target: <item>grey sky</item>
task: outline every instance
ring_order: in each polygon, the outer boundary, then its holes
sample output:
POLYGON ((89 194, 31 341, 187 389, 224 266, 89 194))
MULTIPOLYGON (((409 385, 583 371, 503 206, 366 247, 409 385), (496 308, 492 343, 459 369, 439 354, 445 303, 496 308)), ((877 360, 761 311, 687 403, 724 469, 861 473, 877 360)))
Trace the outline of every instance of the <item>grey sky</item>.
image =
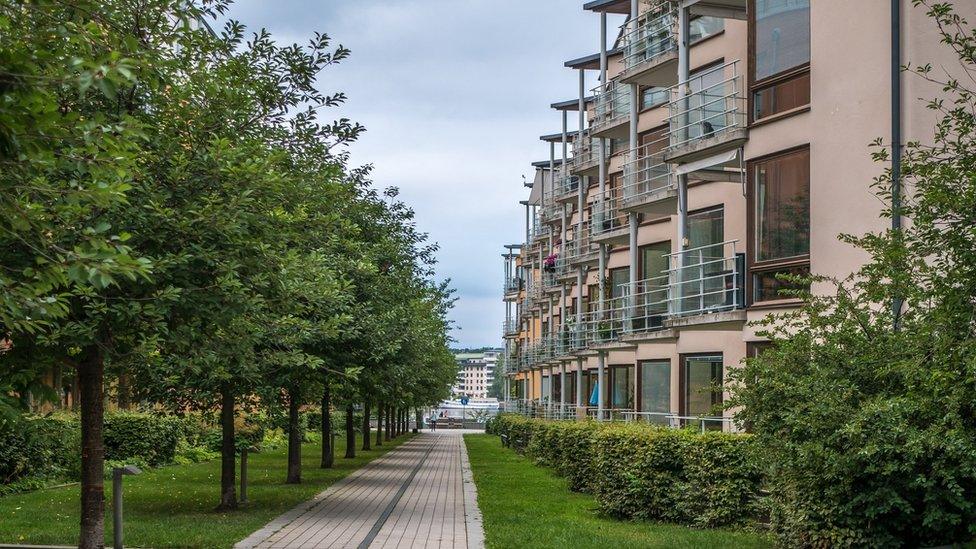
MULTIPOLYGON (((279 41, 304 43, 315 31, 324 32, 353 51, 349 59, 326 72, 321 82, 324 91, 343 90, 350 99, 330 117, 345 116, 365 125, 368 132, 351 148, 353 164, 375 164, 373 179, 378 187, 399 186, 402 198, 416 210, 418 227, 440 244, 438 277, 450 278, 460 297, 452 316, 459 327, 454 336, 462 346, 500 345, 504 306, 501 302, 502 244, 524 241, 524 212, 517 203, 528 195, 520 181, 533 175, 530 162, 548 158, 548 145, 537 139, 541 134, 559 131, 561 118, 548 104, 577 96, 578 74, 562 66, 564 61, 598 51, 598 15, 582 11, 580 0, 237 0, 228 14, 253 29, 266 26, 279 41)), ((596 85, 591 75, 586 87, 596 85)), ((570 129, 575 128, 575 117, 571 116, 570 129)))

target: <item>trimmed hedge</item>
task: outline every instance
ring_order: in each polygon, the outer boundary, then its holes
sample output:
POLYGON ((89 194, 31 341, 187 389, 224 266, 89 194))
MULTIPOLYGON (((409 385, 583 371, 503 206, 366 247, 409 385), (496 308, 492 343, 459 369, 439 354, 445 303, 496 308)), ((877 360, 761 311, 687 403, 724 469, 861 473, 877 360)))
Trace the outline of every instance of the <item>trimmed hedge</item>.
POLYGON ((617 518, 654 520, 703 527, 715 527, 747 524, 755 521, 760 511, 761 472, 752 437, 748 435, 670 429, 644 424, 545 421, 504 414, 493 419, 486 428, 490 433, 507 436, 509 446, 566 478, 572 490, 593 493, 603 513, 617 518))

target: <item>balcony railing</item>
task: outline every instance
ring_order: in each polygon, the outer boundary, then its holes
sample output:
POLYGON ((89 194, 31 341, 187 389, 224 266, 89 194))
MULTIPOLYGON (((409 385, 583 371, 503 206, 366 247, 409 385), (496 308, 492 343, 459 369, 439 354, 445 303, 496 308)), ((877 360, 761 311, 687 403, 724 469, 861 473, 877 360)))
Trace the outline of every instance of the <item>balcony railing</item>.
POLYGON ((647 11, 634 20, 624 25, 624 70, 628 73, 639 71, 641 67, 651 65, 656 60, 667 54, 674 54, 677 50, 677 42, 674 31, 677 12, 673 3, 666 2, 660 7, 647 11))
POLYGON ((630 91, 627 86, 619 85, 613 81, 609 81, 605 90, 602 86, 593 89, 593 93, 596 97, 593 119, 591 121, 591 134, 595 134, 615 126, 628 120, 630 105, 630 91))
POLYGON ((627 226, 627 219, 626 215, 621 213, 620 209, 622 194, 618 187, 607 187, 604 191, 602 199, 592 204, 592 212, 593 218, 590 225, 591 233, 591 238, 596 239, 627 226))
MULTIPOLYGON (((590 221, 585 221, 582 225, 582 232, 579 234, 575 234, 564 243, 564 251, 562 255, 569 265, 580 262, 584 262, 592 260, 598 252, 598 245, 590 241, 590 221)), ((573 229, 574 233, 580 233, 580 228, 574 225, 573 229)))
POLYGON ((555 263, 554 260, 552 267, 544 266, 542 276, 543 292, 549 292, 558 291, 561 287, 562 283, 557 274, 555 263))
POLYGON ((679 317, 697 315, 727 311, 744 307, 744 254, 736 252, 737 241, 729 241, 712 245, 704 246, 669 254, 671 267, 669 271, 669 317, 679 317))
POLYGON ((587 132, 582 140, 578 139, 573 142, 573 156, 570 165, 570 173, 581 173, 592 169, 598 167, 599 159, 599 143, 597 139, 590 137, 587 132))
POLYGON ((686 82, 681 82, 671 88, 671 99, 669 105, 669 152, 673 152, 681 148, 709 138, 720 138, 728 135, 735 130, 743 130, 746 126, 746 92, 738 62, 734 61, 697 74, 686 82))
POLYGON ((576 197, 578 193, 581 179, 579 176, 571 175, 567 174, 556 179, 552 193, 552 202, 555 203, 572 197, 576 197))
POLYGON ((612 299, 610 306, 613 317, 621 318, 622 324, 622 329, 625 334, 648 332, 662 329, 669 314, 670 292, 668 275, 661 275, 636 282, 635 290, 632 294, 630 284, 626 283, 619 286, 617 292, 621 297, 612 299))
POLYGON ((515 294, 519 292, 522 287, 522 283, 521 278, 517 277, 505 277, 503 282, 504 292, 506 295, 511 294, 515 294))
POLYGON ((503 335, 507 337, 517 334, 520 330, 518 320, 514 318, 507 318, 502 322, 503 335))
MULTIPOLYGON (((622 202, 623 207, 635 207, 652 201, 666 190, 676 188, 670 164, 664 161, 663 150, 667 147, 668 137, 662 137, 661 139, 636 147, 636 160, 631 160, 624 164, 624 180, 622 202)), ((632 157, 634 152, 633 148, 630 153, 632 157)))

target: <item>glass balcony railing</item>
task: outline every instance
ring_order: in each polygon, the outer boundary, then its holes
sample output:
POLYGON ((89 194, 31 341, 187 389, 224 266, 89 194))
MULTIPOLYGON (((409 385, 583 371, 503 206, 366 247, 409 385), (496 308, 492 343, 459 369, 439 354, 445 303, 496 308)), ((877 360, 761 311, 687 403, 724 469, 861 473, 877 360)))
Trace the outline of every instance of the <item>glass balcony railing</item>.
POLYGON ((669 153, 706 139, 727 137, 733 130, 744 129, 747 123, 746 110, 746 92, 738 61, 733 62, 710 69, 694 76, 686 82, 681 82, 671 88, 671 99, 669 105, 669 153))
MULTIPOLYGON (((636 148, 636 159, 626 162, 623 167, 624 179, 622 198, 622 206, 627 207, 633 207, 652 202, 655 198, 660 196, 662 191, 675 188, 675 182, 672 173, 671 165, 664 161, 663 151, 667 147, 668 137, 662 138, 636 148)), ((631 150, 631 157, 635 151, 631 150)))
POLYGON ((669 283, 669 276, 667 274, 635 282, 635 291, 631 293, 631 285, 628 283, 620 285, 615 293, 621 296, 611 300, 610 306, 613 316, 621 319, 623 333, 636 333, 652 331, 663 328, 669 313, 670 292, 669 283))
POLYGON ((624 70, 628 73, 640 71, 641 67, 652 65, 654 61, 666 55, 677 52, 677 42, 674 32, 677 15, 677 11, 673 2, 663 2, 660 6, 645 12, 634 20, 627 23, 623 26, 624 55, 624 70))
POLYGON ((522 285, 520 277, 504 277, 503 283, 504 293, 507 295, 513 294, 517 294, 521 289, 522 285))
POLYGON ((680 317, 721 312, 744 307, 744 254, 736 252, 737 241, 729 241, 685 250, 668 255, 671 265, 669 272, 669 317, 680 317))
POLYGON ((621 213, 620 209, 622 194, 619 188, 615 187, 609 187, 604 190, 603 198, 592 204, 592 213, 593 217, 590 224, 591 234, 591 238, 596 239, 608 234, 614 232, 627 226, 627 218, 625 214, 621 213))
POLYGON ((553 202, 558 201, 577 196, 580 187, 581 177, 567 174, 558 178, 555 182, 553 192, 553 202))
POLYGON ((599 143, 597 139, 591 138, 588 134, 584 134, 582 140, 574 140, 573 145, 573 156, 570 165, 570 171, 573 173, 579 173, 597 167, 599 162, 599 143))
POLYGON ((594 89, 595 100, 594 115, 591 121, 591 134, 599 133, 627 121, 629 117, 630 101, 630 91, 626 85, 619 85, 613 81, 609 81, 605 90, 601 85, 594 89))
POLYGON ((504 336, 509 336, 516 335, 519 331, 519 323, 517 319, 513 318, 508 318, 503 321, 502 327, 504 336))
MULTIPOLYGON (((594 258, 599 249, 598 245, 590 240, 590 222, 587 221, 582 224, 582 232, 567 239, 563 246, 564 252, 560 257, 564 258, 571 265, 575 263, 588 261, 594 258)), ((575 234, 581 230, 575 224, 573 230, 575 234)))

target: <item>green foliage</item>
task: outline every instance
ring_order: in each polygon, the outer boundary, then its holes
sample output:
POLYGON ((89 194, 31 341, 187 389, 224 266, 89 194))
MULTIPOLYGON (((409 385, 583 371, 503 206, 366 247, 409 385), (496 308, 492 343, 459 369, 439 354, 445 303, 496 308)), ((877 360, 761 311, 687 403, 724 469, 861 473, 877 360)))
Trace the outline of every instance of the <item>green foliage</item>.
POLYGON ((491 422, 491 433, 508 436, 510 446, 568 479, 571 490, 593 493, 602 511, 613 517, 680 523, 700 527, 751 525, 758 518, 761 472, 753 438, 747 435, 669 429, 645 424, 606 424, 589 421, 575 422, 556 422, 530 419, 502 413, 491 422))
POLYGON ((104 437, 107 460, 123 461, 127 459, 137 458, 143 461, 146 466, 157 466, 172 462, 176 452, 177 445, 183 435, 185 422, 181 419, 173 416, 128 412, 116 412, 105 416, 104 437))
POLYGON ((56 479, 76 478, 78 474, 80 439, 79 425, 76 418, 68 416, 54 417, 23 417, 13 421, 0 421, 0 486, 20 485, 8 488, 9 492, 15 489, 35 488, 56 479))

